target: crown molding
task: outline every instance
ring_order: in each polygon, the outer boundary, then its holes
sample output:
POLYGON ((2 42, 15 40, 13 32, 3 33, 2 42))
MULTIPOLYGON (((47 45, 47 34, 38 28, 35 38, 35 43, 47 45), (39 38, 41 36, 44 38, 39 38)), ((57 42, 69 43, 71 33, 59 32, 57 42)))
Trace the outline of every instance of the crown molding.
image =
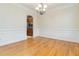
MULTIPOLYGON (((76 7, 79 6, 79 4, 77 3, 69 3, 67 4, 66 2, 65 4, 54 6, 56 7, 52 7, 46 10, 47 12, 51 11, 55 11, 63 9, 72 7, 76 7)), ((30 10, 36 12, 36 10, 32 9, 27 6, 25 6, 20 3, 16 3, 12 4, 14 5, 25 10, 30 10)))
POLYGON ((33 10, 29 8, 26 6, 27 7, 24 6, 20 3, 14 3, 12 4, 18 7, 23 9, 24 10, 32 10, 33 12, 33 10))
POLYGON ((47 11, 55 11, 67 8, 74 7, 78 7, 79 5, 79 4, 75 3, 71 4, 70 5, 68 4, 67 6, 67 4, 59 6, 57 6, 49 9, 51 10, 48 9, 47 11))

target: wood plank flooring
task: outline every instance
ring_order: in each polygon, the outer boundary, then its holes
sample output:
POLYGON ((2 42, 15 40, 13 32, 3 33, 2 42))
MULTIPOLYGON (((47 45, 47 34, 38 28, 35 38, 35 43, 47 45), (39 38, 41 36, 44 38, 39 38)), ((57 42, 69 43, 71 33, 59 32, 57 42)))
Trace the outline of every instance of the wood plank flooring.
POLYGON ((30 38, 26 40, 15 43, 8 45, 0 47, 0 56, 79 56, 79 44, 78 43, 70 42, 59 40, 53 39, 42 37, 38 37, 34 38, 30 38))

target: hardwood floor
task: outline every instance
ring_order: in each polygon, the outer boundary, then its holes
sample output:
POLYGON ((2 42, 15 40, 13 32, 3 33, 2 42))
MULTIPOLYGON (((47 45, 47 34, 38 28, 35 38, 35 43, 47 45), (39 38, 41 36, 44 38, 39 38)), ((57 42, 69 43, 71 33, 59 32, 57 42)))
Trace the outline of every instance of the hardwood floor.
POLYGON ((0 56, 79 56, 79 44, 78 43, 70 42, 59 40, 53 39, 42 37, 38 37, 34 38, 30 38, 26 40, 15 43, 8 45, 0 47, 0 56))

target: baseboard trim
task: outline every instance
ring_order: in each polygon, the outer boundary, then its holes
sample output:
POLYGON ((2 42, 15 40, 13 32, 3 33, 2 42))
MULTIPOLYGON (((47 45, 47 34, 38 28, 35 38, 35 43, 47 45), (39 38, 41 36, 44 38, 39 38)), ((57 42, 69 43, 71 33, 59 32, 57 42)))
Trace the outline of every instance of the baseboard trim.
POLYGON ((55 37, 51 36, 53 37, 49 36, 41 35, 36 37, 43 37, 53 39, 65 41, 69 42, 78 43, 79 45, 79 41, 70 41, 73 39, 69 39, 69 41, 67 38, 63 38, 55 37))

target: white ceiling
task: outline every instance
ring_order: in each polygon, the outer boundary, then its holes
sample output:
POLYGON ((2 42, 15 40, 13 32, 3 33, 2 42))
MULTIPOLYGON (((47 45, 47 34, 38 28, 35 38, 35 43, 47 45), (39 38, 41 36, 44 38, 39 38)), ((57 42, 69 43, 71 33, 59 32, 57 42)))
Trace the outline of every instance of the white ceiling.
MULTIPOLYGON (((78 4, 76 3, 45 3, 43 4, 47 4, 48 8, 47 6, 47 10, 51 9, 51 8, 55 9, 54 8, 67 6, 74 5, 78 4)), ((35 10, 35 6, 36 8, 39 3, 21 3, 22 6, 27 7, 33 10, 35 10)))
MULTIPOLYGON (((22 6, 28 7, 32 9, 35 9, 35 6, 36 8, 39 3, 25 3, 21 5, 24 5, 22 6)), ((45 4, 49 5, 48 6, 48 8, 51 6, 59 5, 58 4, 52 3, 53 4, 49 3, 47 4, 46 2, 45 4)))

